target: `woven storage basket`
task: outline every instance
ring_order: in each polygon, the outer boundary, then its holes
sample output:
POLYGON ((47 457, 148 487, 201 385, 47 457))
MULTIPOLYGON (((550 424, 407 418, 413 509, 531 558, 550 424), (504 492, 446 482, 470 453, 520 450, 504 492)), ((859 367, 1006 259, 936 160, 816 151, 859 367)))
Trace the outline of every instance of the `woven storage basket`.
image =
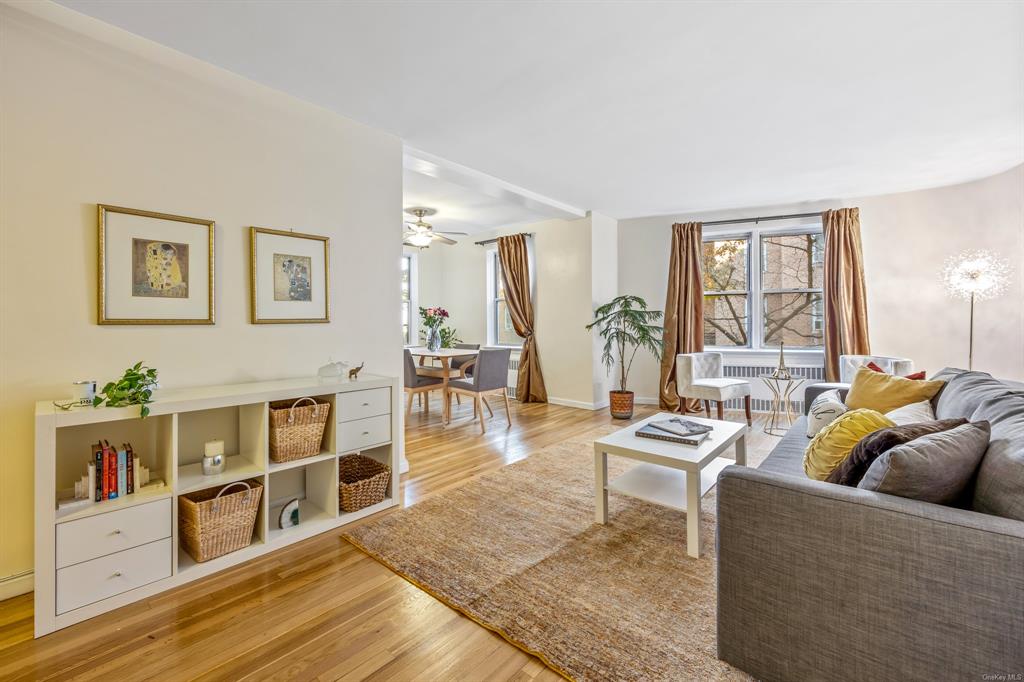
POLYGON ((208 489, 179 496, 179 529, 182 547, 198 562, 203 562, 248 546, 251 542, 255 522, 259 508, 263 486, 259 478, 229 484, 219 489, 208 489))
POLYGON ((389 466, 369 457, 361 455, 348 455, 339 458, 339 504, 341 512, 353 512, 380 502, 385 498, 390 481, 391 470, 389 466))
POLYGON ((274 462, 286 462, 319 454, 325 426, 330 415, 330 404, 325 401, 318 401, 313 398, 305 397, 295 401, 279 401, 270 404, 270 459, 274 462), (309 401, 311 405, 301 404, 309 401))

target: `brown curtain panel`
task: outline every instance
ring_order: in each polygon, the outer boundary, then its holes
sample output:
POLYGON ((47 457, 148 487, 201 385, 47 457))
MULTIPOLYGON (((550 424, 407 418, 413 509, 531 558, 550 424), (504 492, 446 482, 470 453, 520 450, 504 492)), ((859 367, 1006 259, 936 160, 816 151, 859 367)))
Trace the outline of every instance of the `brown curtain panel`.
POLYGON ((517 399, 521 402, 547 402, 547 395, 541 368, 534 330, 534 314, 530 291, 530 281, 526 237, 520 234, 498 238, 497 244, 506 303, 513 326, 517 334, 524 338, 520 359, 517 383, 517 399))
MULTIPOLYGON (((679 411, 680 401, 676 391, 676 354, 703 351, 703 284, 701 270, 702 246, 702 222, 675 223, 672 228, 672 242, 670 255, 668 284, 665 307, 663 340, 664 344, 661 366, 659 403, 661 408, 679 411)), ((700 411, 699 400, 686 400, 685 411, 700 411)))
POLYGON ((839 381, 839 356, 845 354, 870 354, 866 294, 863 267, 863 259, 858 207, 824 211, 822 217, 825 246, 824 277, 825 363, 826 381, 834 382, 839 381))

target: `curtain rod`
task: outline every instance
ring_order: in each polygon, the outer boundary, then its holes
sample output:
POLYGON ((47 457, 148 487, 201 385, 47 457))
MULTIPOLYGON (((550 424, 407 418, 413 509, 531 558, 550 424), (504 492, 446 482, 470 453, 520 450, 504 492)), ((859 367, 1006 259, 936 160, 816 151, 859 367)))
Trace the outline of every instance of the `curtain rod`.
POLYGON ((757 217, 718 220, 703 222, 704 226, 724 225, 748 223, 752 222, 756 224, 761 221, 767 221, 813 217, 820 217, 823 211, 817 211, 819 212, 757 217))
MULTIPOLYGON (((499 238, 490 239, 481 241, 473 242, 477 245, 486 245, 497 242, 499 238)), ((518 233, 527 238, 531 238, 533 235, 533 233, 518 233)), ((516 236, 514 235, 506 235, 509 236, 516 236)))

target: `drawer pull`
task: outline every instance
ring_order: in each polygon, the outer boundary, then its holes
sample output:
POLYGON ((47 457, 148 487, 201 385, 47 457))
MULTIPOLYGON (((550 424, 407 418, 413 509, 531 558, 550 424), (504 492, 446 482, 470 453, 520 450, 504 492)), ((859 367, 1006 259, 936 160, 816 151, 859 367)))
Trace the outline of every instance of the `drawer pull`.
POLYGON ((364 407, 368 407, 369 405, 369 403, 367 402, 363 402, 362 405, 364 407))
POLYGON ((369 431, 364 431, 363 430, 362 435, 365 435, 363 436, 369 435, 369 431))
POLYGON ((117 535, 122 533, 120 529, 114 529, 111 533, 117 535))
POLYGON ((113 575, 113 577, 120 577, 122 576, 122 572, 120 571, 115 571, 113 575))

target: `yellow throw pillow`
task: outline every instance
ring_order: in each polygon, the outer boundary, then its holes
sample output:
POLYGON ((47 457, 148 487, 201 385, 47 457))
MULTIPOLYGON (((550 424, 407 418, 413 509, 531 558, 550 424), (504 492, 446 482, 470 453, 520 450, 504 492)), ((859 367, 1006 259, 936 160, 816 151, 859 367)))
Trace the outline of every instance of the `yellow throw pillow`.
POLYGON ((852 410, 865 408, 885 413, 913 403, 930 400, 944 385, 943 381, 914 380, 874 371, 866 367, 861 367, 857 371, 846 399, 846 406, 852 410))
POLYGON ((824 480, 847 458, 854 447, 864 436, 880 429, 895 426, 895 423, 879 412, 871 409, 855 409, 841 415, 817 433, 806 449, 803 464, 806 475, 812 479, 824 480))

